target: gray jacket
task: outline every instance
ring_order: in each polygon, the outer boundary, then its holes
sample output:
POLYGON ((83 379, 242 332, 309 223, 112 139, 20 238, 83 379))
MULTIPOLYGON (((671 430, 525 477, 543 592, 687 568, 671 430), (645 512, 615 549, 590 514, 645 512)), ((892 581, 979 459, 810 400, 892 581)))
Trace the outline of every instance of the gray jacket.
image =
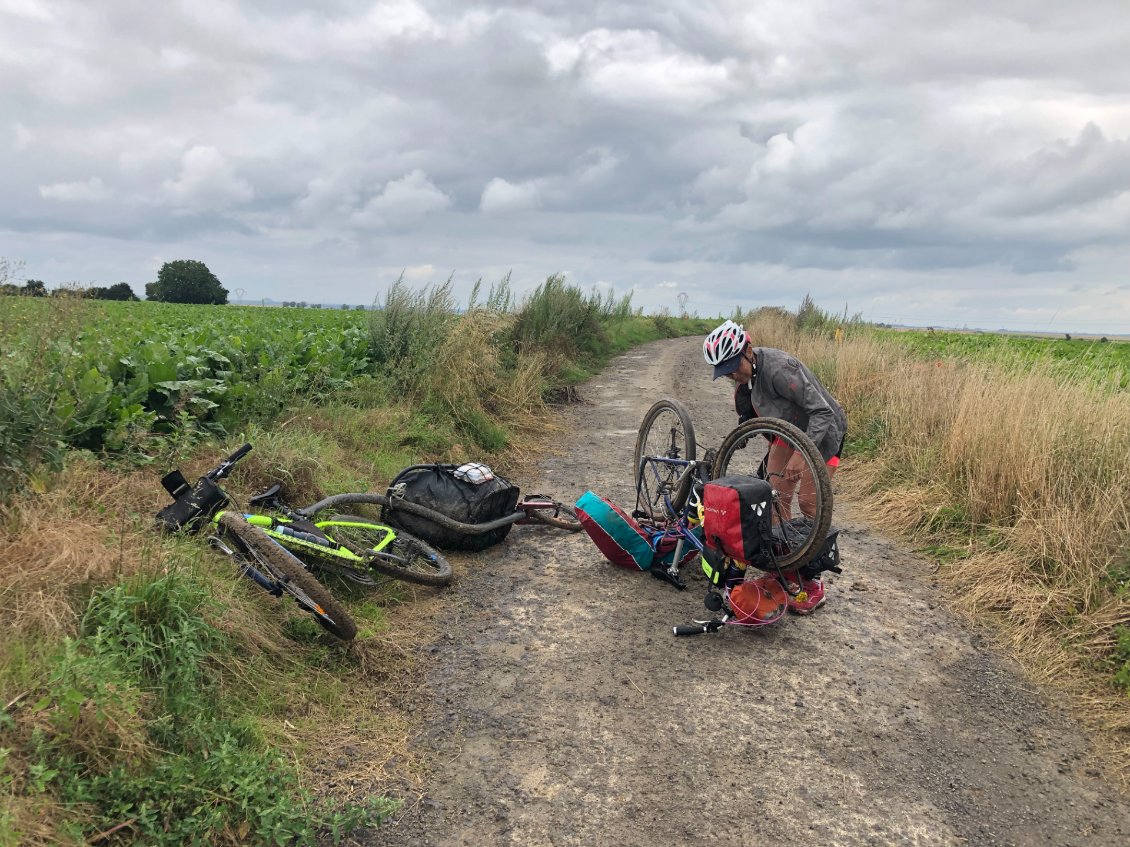
POLYGON ((750 384, 738 384, 735 394, 735 406, 740 423, 756 417, 769 417, 782 419, 805 431, 815 444, 826 461, 839 454, 847 428, 847 420, 843 409, 809 369, 792 355, 774 348, 754 348, 757 364, 757 372, 750 384))

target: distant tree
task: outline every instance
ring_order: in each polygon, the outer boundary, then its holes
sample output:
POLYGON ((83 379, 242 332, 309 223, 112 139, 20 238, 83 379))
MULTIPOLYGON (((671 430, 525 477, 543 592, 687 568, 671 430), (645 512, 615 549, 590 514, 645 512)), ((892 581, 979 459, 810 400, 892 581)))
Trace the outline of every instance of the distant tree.
POLYGON ((41 297, 46 296, 47 292, 45 282, 38 280, 31 280, 29 279, 23 287, 23 293, 27 296, 41 297))
POLYGON ((159 271, 157 281, 146 285, 145 289, 147 299, 162 302, 205 304, 226 304, 228 300, 228 290, 224 288, 203 262, 192 260, 177 260, 170 262, 166 262, 159 271))
POLYGON ((1065 333, 1065 340, 1070 341, 1073 339, 1069 333, 1065 333))
POLYGON ((123 301, 137 301, 138 299, 127 282, 121 282, 108 287, 96 287, 89 289, 88 296, 93 299, 123 301))

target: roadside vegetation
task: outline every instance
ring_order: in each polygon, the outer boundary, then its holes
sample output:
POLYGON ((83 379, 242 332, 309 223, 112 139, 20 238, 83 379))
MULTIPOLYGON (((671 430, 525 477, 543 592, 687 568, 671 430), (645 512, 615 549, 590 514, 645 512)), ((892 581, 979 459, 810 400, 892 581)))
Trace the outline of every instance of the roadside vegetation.
POLYGON ((7 297, 0 315, 0 605, 0 845, 334 843, 379 824, 391 807, 380 791, 392 774, 411 783, 423 773, 406 745, 411 725, 397 703, 414 684, 413 645, 425 639, 442 593, 395 583, 366 593, 329 580, 359 623, 360 636, 348 652, 327 638, 308 617, 239 578, 197 537, 158 537, 152 515, 168 500, 157 479, 177 465, 192 479, 245 439, 255 448, 224 487, 240 500, 278 480, 294 503, 345 490, 380 490, 399 469, 419 461, 479 459, 504 469, 520 465, 552 431, 550 405, 614 354, 646 340, 706 332, 711 320, 642 316, 625 299, 586 293, 553 276, 520 303, 504 279, 459 308, 447 283, 416 292, 398 283, 370 310, 312 310, 98 301, 63 297, 7 297))
POLYGON ((1110 753, 1111 770, 1130 785, 1130 450, 1130 343, 886 330, 821 311, 807 299, 795 315, 776 309, 754 310, 745 323, 760 343, 794 351, 828 383, 849 414, 849 458, 837 480, 874 524, 904 535, 933 557, 958 606, 980 621, 989 623, 1035 678, 1068 693, 1096 732, 1095 742, 1110 753))
MULTIPOLYGON (((419 461, 481 459, 504 469, 519 466, 552 437, 552 405, 619 351, 656 338, 704 334, 720 320, 640 315, 625 299, 581 290, 554 276, 519 303, 506 278, 457 305, 448 282, 419 291, 397 283, 369 310, 307 310, 10 296, 0 314, 0 708, 0 845, 330 843, 378 825, 391 806, 380 794, 391 774, 411 785, 425 773, 407 746, 411 723, 398 704, 415 683, 412 645, 427 639, 441 593, 396 584, 363 593, 333 582, 361 627, 355 646, 343 652, 307 618, 233 575, 199 538, 160 538, 151 517, 166 501, 158 476, 176 465, 191 479, 246 439, 256 446, 225 487, 240 499, 279 480, 294 503, 345 490, 380 490, 399 469, 419 461)), ((1117 775, 1130 782, 1130 480, 1128 344, 887 330, 822 310, 807 298, 796 311, 770 306, 740 316, 759 343, 793 351, 824 378, 850 414, 849 460, 836 479, 875 523, 912 539, 933 558, 962 610, 993 625, 1033 676, 1074 695, 1117 775)))

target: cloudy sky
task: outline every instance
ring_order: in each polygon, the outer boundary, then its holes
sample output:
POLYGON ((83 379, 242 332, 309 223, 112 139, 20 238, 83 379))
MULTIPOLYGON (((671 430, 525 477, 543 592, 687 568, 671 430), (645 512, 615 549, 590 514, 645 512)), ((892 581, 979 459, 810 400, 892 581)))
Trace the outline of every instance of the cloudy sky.
POLYGON ((190 2, 0 0, 0 257, 24 264, 19 275, 56 285, 130 283, 139 294, 165 260, 198 259, 244 297, 370 304, 401 274, 417 287, 453 278, 458 297, 509 272, 519 293, 559 271, 581 286, 631 293, 635 306, 712 315, 760 304, 796 306, 807 292, 824 308, 900 323, 1130 334, 1130 8, 1124 0, 546 0, 485 4, 445 0, 194 0, 190 2))

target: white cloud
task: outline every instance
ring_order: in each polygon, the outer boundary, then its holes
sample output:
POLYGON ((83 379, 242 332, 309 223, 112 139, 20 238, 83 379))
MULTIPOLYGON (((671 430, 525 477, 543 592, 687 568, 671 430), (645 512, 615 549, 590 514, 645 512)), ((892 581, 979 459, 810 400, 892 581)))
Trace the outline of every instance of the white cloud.
POLYGON ((42 186, 38 187, 40 196, 49 199, 67 202, 85 202, 102 200, 109 196, 108 191, 100 177, 93 177, 85 181, 65 182, 42 186))
POLYGON ((599 97, 626 106, 682 110, 700 108, 721 98, 731 86, 726 63, 714 63, 668 44, 654 31, 602 29, 591 30, 574 41, 560 42, 549 47, 546 54, 550 66, 558 75, 575 74, 583 85, 599 97))
POLYGON ((39 0, 0 0, 0 14, 5 14, 42 21, 50 21, 53 16, 52 11, 48 4, 39 0))
POLYGON ((480 210, 486 213, 504 213, 534 209, 539 205, 538 188, 533 183, 513 184, 502 178, 496 177, 489 182, 483 190, 479 206, 480 210))
POLYGON ((198 212, 203 211, 221 211, 252 199, 255 191, 250 184, 236 175, 234 167, 220 151, 211 146, 195 146, 186 151, 181 158, 179 175, 174 179, 162 182, 162 195, 173 204, 174 208, 198 212))
POLYGON ((417 169, 399 179, 388 182, 380 193, 368 200, 362 208, 353 213, 350 219, 351 224, 359 229, 402 228, 411 225, 429 214, 442 211, 450 207, 451 199, 432 182, 422 170, 417 169))
MULTIPOLYGON (((688 308, 732 310, 740 296, 777 302, 794 289, 877 315, 916 310, 926 321, 996 310, 1003 321, 1036 319, 1028 289, 1036 285, 1048 318, 1130 324, 1123 243, 1130 224, 1130 21, 1121 0, 1082 0, 1069 6, 1040 0, 922 0, 897 4, 796 0, 620 0, 478 5, 427 0, 342 0, 325 4, 224 0, 170 3, 158 14, 139 14, 134 4, 0 0, 1 110, 8 128, 0 177, 0 255, 23 260, 36 278, 85 279, 103 267, 110 283, 129 277, 113 263, 214 250, 210 264, 246 275, 239 287, 306 284, 329 273, 358 287, 357 302, 372 302, 372 285, 390 283, 405 268, 452 268, 467 283, 512 272, 516 290, 526 290, 563 268, 585 289, 597 279, 636 293, 636 306, 668 306, 676 291, 689 292, 688 308)), ((316 291, 292 290, 286 299, 312 300, 316 291)))
POLYGON ((15 151, 21 151, 30 147, 35 140, 35 134, 22 123, 16 121, 13 131, 13 147, 15 151))

